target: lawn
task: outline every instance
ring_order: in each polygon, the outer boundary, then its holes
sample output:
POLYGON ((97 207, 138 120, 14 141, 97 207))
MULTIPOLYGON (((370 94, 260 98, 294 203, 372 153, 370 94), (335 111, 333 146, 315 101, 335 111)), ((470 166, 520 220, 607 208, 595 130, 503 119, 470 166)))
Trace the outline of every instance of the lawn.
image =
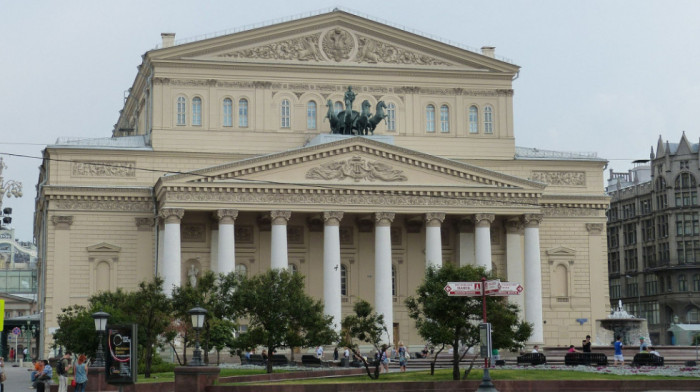
MULTIPOLYGON (((145 374, 139 374, 138 376, 137 383, 145 383, 168 382, 174 382, 174 372, 164 372, 160 373, 151 373, 151 378, 145 378, 145 374)), ((219 377, 244 376, 250 375, 265 374, 266 372, 264 368, 256 369, 232 369, 222 368, 219 377)), ((274 373, 288 372, 290 370, 282 369, 273 369, 274 373)))

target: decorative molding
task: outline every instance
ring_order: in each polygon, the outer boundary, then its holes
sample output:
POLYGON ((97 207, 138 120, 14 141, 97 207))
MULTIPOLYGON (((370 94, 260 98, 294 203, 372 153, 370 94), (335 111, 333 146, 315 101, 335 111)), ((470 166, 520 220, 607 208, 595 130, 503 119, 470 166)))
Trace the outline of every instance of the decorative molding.
POLYGON ((164 221, 164 223, 180 223, 184 215, 185 210, 180 208, 162 208, 159 213, 159 217, 161 217, 164 221))
POLYGON ((51 218, 51 220, 57 230, 67 230, 71 228, 69 227, 73 224, 74 218, 73 216, 62 216, 56 215, 51 218))
POLYGON ((388 43, 381 42, 365 36, 358 36, 359 47, 356 55, 354 61, 360 63, 369 63, 373 64, 380 63, 396 64, 415 65, 429 65, 452 66, 453 64, 447 62, 421 53, 417 53, 388 43))
POLYGON ((321 32, 306 36, 294 38, 285 41, 275 42, 260 46, 217 55, 221 57, 244 59, 281 60, 294 60, 305 61, 314 60, 323 62, 324 58, 319 47, 321 32))
POLYGON ((566 207, 563 206, 559 207, 546 207, 542 209, 543 214, 544 216, 559 217, 605 217, 605 211, 606 210, 592 207, 587 208, 585 207, 566 207))
POLYGON ((481 213, 479 214, 475 214, 474 217, 475 226, 484 227, 489 227, 495 220, 495 214, 491 214, 481 213))
POLYGON ((304 234, 304 226, 290 225, 287 228, 287 243, 290 245, 305 245, 304 234))
POLYGON ((445 218, 445 213, 426 213, 425 218, 427 228, 428 227, 440 227, 443 222, 444 222, 445 218))
POLYGON ((538 227, 541 222, 542 222, 544 214, 523 214, 522 219, 524 227, 538 227))
POLYGON ((270 214, 271 220, 271 224, 274 225, 286 225, 291 217, 291 211, 287 210, 273 210, 270 214))
POLYGON ((375 221, 375 225, 378 226, 390 226, 393 221, 395 217, 395 213, 389 212, 376 212, 374 215, 375 221))
POLYGON ((356 54, 358 45, 357 44, 355 36, 346 30, 341 28, 334 28, 326 31, 322 34, 321 41, 321 51, 325 57, 336 62, 340 62, 352 58, 356 54))
POLYGON ((181 227, 181 238, 182 242, 206 242, 206 226, 203 224, 183 224, 181 227))
POLYGON ((138 231, 148 231, 152 230, 155 225, 156 222, 154 217, 137 217, 135 218, 135 222, 138 231))
POLYGON ((340 226, 339 228, 340 246, 354 246, 354 226, 340 226))
POLYGON ((136 212, 153 212, 153 201, 134 201, 126 199, 110 200, 89 200, 67 199, 62 200, 56 200, 56 209, 63 210, 77 210, 100 211, 113 211, 136 212))
POLYGON ((359 156, 355 156, 348 160, 342 160, 326 163, 307 171, 306 178, 311 179, 334 180, 343 180, 347 178, 351 178, 356 182, 363 180, 373 181, 378 180, 386 182, 407 181, 407 178, 402 170, 393 169, 391 166, 378 161, 368 161, 359 156))
POLYGON ((533 171, 531 177, 532 180, 542 182, 554 186, 586 186, 586 173, 582 171, 533 171))
POLYGON ((251 245, 255 244, 254 243, 254 235, 253 226, 247 225, 236 225, 234 228, 235 244, 251 245))
POLYGON ((238 215, 239 211, 234 209, 218 209, 215 214, 216 219, 218 220, 220 224, 234 224, 235 221, 238 215))
POLYGON ((341 220, 342 220, 344 213, 341 211, 325 211, 323 214, 323 219, 326 225, 333 226, 339 226, 341 220))
POLYGON ((604 229, 605 225, 602 223, 586 223, 586 228, 590 235, 598 235, 602 233, 604 229))
POLYGON ((135 177, 135 171, 136 161, 73 161, 71 169, 71 177, 135 177))

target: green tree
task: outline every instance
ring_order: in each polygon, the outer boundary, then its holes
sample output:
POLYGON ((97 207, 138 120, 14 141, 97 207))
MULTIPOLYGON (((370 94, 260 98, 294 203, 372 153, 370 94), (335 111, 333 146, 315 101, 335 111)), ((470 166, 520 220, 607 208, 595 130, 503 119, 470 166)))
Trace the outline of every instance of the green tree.
MULTIPOLYGON (((415 297, 409 297, 406 302, 410 317, 415 320, 418 333, 427 341, 435 345, 453 345, 453 380, 460 380, 459 363, 468 350, 478 344, 480 339, 478 325, 482 318, 482 306, 481 297, 449 297, 443 289, 447 282, 468 281, 481 281, 482 276, 488 279, 497 279, 483 268, 468 266, 458 268, 449 263, 439 268, 428 268, 423 282, 417 289, 415 297), (460 342, 467 348, 461 356, 459 352, 460 342)), ((517 306, 507 302, 506 297, 497 297, 487 296, 487 317, 492 326, 492 338, 493 346, 502 349, 520 349, 532 333, 532 325, 518 319, 519 310, 517 306)), ((433 363, 437 357, 436 353, 433 363)))
MULTIPOLYGON (((332 328, 332 317, 324 315, 322 303, 309 297, 304 291, 303 275, 282 270, 271 270, 251 278, 239 278, 234 273, 228 274, 223 284, 226 313, 248 319, 248 330, 233 342, 232 348, 242 350, 257 346, 264 346, 271 357, 277 348, 292 347, 306 347, 337 342, 337 335, 332 328)), ((272 373, 272 361, 267 361, 267 372, 272 373)))
POLYGON ((385 324, 383 315, 374 312, 372 307, 366 300, 360 300, 353 305, 354 314, 346 316, 342 321, 342 328, 340 345, 347 347, 353 352, 354 356, 360 359, 363 363, 370 379, 379 379, 379 371, 381 364, 378 360, 374 361, 374 370, 373 374, 370 370, 368 361, 360 354, 358 346, 353 340, 371 344, 375 348, 376 352, 380 352, 386 348, 386 345, 380 346, 384 338, 388 340, 389 336, 388 330, 385 324))
POLYGON ((171 301, 163 292, 163 279, 159 277, 155 277, 151 282, 141 282, 137 291, 130 294, 125 306, 131 316, 130 321, 138 325, 138 343, 141 348, 140 352, 142 360, 145 360, 145 377, 150 379, 151 367, 156 348, 159 348, 159 338, 165 331, 169 324, 172 317, 171 307, 172 307, 171 301))

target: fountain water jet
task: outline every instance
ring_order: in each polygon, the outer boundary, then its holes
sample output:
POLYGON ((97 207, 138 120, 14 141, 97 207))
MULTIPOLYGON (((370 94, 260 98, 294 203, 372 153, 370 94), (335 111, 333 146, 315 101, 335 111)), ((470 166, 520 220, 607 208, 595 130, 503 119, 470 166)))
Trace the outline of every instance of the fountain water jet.
POLYGON ((616 336, 621 336, 623 345, 628 346, 635 345, 640 337, 644 337, 647 343, 651 344, 649 337, 647 320, 636 317, 624 310, 621 299, 617 308, 613 310, 607 318, 596 320, 597 328, 597 333, 595 343, 597 345, 613 345, 616 336))

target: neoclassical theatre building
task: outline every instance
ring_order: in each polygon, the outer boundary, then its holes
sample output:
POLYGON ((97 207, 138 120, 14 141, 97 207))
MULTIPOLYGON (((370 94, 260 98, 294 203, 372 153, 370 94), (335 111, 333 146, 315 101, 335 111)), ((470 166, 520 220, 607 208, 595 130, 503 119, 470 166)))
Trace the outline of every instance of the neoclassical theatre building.
POLYGON ((271 268, 287 268, 305 276, 307 293, 323 301, 326 312, 339 322, 359 299, 368 300, 384 315, 392 335, 388 341, 422 344, 403 303, 422 281, 428 265, 483 265, 496 271, 504 280, 522 283, 524 294, 510 299, 522 305, 524 318, 535 325, 531 343, 567 345, 595 332, 595 319, 604 318, 609 308, 605 227, 608 199, 603 190, 605 161, 590 153, 567 153, 515 147, 512 85, 520 67, 497 58, 490 46, 476 53, 340 10, 206 39, 177 43, 174 34, 163 34, 160 48, 146 52, 112 134, 90 140, 62 138, 45 149, 38 187, 35 233, 40 249, 40 292, 45 351, 62 309, 103 290, 134 289, 140 281, 162 275, 167 292, 209 270, 255 275, 271 268))

